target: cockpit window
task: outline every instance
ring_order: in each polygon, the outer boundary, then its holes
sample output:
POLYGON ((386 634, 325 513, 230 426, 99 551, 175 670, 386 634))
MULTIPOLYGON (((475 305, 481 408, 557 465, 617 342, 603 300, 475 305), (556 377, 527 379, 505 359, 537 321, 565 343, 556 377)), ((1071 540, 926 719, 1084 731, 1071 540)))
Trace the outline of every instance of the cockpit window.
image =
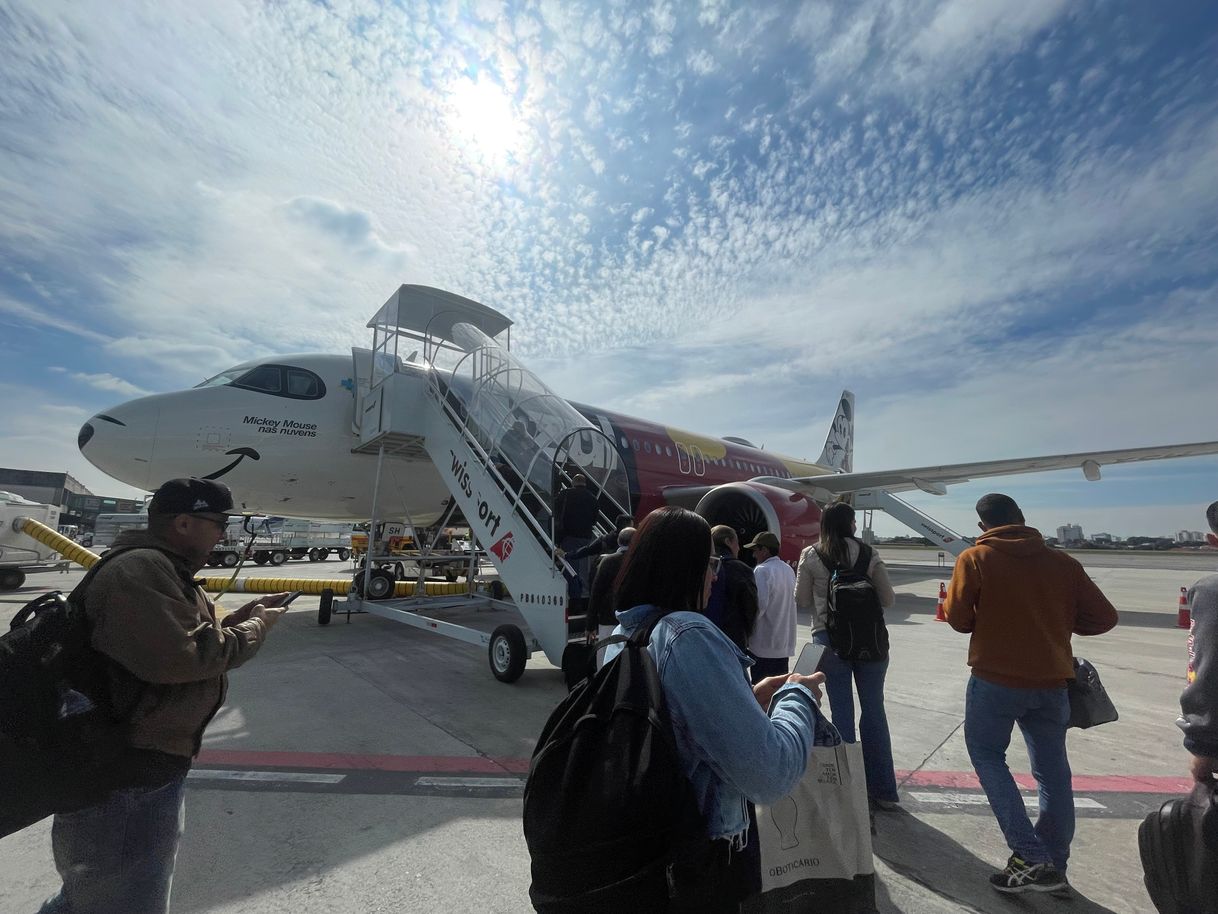
POLYGON ((321 379, 312 372, 297 368, 290 367, 286 369, 287 375, 287 394, 292 397, 306 399, 314 399, 322 396, 323 388, 321 379))
POLYGON ((197 388, 224 386, 230 386, 286 398, 309 400, 325 397, 326 388, 322 378, 313 372, 299 367, 274 364, 266 364, 250 368, 231 369, 201 383, 197 388))
POLYGON ((225 386, 229 385, 248 370, 243 368, 230 369, 215 376, 207 379, 197 385, 195 389, 212 387, 225 386))
POLYGON ((280 394, 283 389, 283 372, 281 366, 269 365, 263 365, 250 370, 235 381, 233 385, 240 388, 274 394, 280 394))

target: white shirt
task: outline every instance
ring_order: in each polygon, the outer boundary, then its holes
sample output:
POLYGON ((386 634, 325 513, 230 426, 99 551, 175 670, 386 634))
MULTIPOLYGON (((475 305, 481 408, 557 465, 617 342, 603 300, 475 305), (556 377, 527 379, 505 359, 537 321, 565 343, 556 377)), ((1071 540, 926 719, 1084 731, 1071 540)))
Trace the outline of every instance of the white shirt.
POLYGON ((771 658, 788 658, 794 655, 796 639, 795 575, 789 565, 776 556, 772 556, 764 562, 755 567, 754 572, 758 593, 759 610, 755 628, 748 641, 749 651, 758 657, 771 658))

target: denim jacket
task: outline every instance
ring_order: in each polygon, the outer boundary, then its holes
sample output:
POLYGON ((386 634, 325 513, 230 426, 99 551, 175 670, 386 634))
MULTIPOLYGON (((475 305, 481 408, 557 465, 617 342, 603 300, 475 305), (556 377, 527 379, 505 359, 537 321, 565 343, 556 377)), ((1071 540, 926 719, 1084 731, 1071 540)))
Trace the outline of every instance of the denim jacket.
MULTIPOLYGON (((703 615, 691 612, 676 612, 666 615, 654 628, 648 648, 656 664, 683 768, 692 785, 711 839, 728 838, 740 849, 746 844, 749 823, 746 800, 768 805, 786 795, 803 776, 813 742, 817 715, 815 696, 802 685, 786 684, 776 692, 768 716, 755 699, 746 672, 752 661, 703 615)), ((653 617, 658 608, 647 603, 616 614, 620 624, 613 634, 630 634, 653 617)), ((618 643, 606 649, 606 662, 622 650, 618 643)))

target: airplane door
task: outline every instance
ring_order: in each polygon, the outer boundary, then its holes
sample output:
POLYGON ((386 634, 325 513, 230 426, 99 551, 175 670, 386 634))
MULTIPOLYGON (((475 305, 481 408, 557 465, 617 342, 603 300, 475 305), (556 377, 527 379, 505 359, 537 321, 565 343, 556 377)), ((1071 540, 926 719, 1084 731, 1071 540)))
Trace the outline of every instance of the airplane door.
POLYGON ((680 472, 686 475, 690 474, 692 467, 692 459, 689 451, 686 446, 680 443, 675 444, 678 460, 678 467, 680 472))
POLYGON ((370 381, 373 351, 366 349, 353 347, 352 352, 353 363, 352 368, 351 391, 353 398, 352 432, 360 434, 364 412, 364 399, 370 388, 370 381))
POLYGON ((695 445, 690 445, 689 449, 691 461, 691 466, 693 474, 700 477, 705 475, 705 456, 699 447, 695 445))

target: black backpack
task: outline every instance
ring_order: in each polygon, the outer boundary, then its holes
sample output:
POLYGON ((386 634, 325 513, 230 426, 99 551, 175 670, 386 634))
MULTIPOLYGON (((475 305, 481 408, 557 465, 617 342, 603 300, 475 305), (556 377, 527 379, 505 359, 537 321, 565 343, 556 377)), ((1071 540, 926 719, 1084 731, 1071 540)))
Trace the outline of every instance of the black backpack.
POLYGON ((620 635, 601 641, 597 647, 625 641, 624 650, 593 676, 580 682, 550 715, 534 750, 524 794, 523 829, 531 860, 530 898, 535 909, 546 914, 611 914, 662 911, 670 906, 673 862, 699 841, 705 842, 705 828, 690 784, 682 770, 655 665, 646 647, 658 619, 627 637, 620 635))
POLYGON ((1218 788, 1198 783, 1191 794, 1168 801, 1146 817, 1139 827, 1138 838, 1146 888, 1160 914, 1215 914, 1218 910, 1218 788))
POLYGON ((889 638, 879 597, 867 573, 873 553, 869 545, 859 542, 859 556, 850 569, 829 563, 821 553, 817 554, 830 572, 826 626, 832 650, 841 658, 848 661, 875 661, 887 659, 889 652, 889 638))
POLYGON ((127 549, 111 550, 66 598, 61 592, 47 593, 26 604, 13 619, 9 631, 0 637, 0 838, 52 814, 72 811, 99 802, 108 791, 107 783, 112 765, 125 746, 122 716, 112 709, 109 699, 109 675, 114 663, 90 646, 90 630, 82 598, 85 589, 103 562, 127 549))

